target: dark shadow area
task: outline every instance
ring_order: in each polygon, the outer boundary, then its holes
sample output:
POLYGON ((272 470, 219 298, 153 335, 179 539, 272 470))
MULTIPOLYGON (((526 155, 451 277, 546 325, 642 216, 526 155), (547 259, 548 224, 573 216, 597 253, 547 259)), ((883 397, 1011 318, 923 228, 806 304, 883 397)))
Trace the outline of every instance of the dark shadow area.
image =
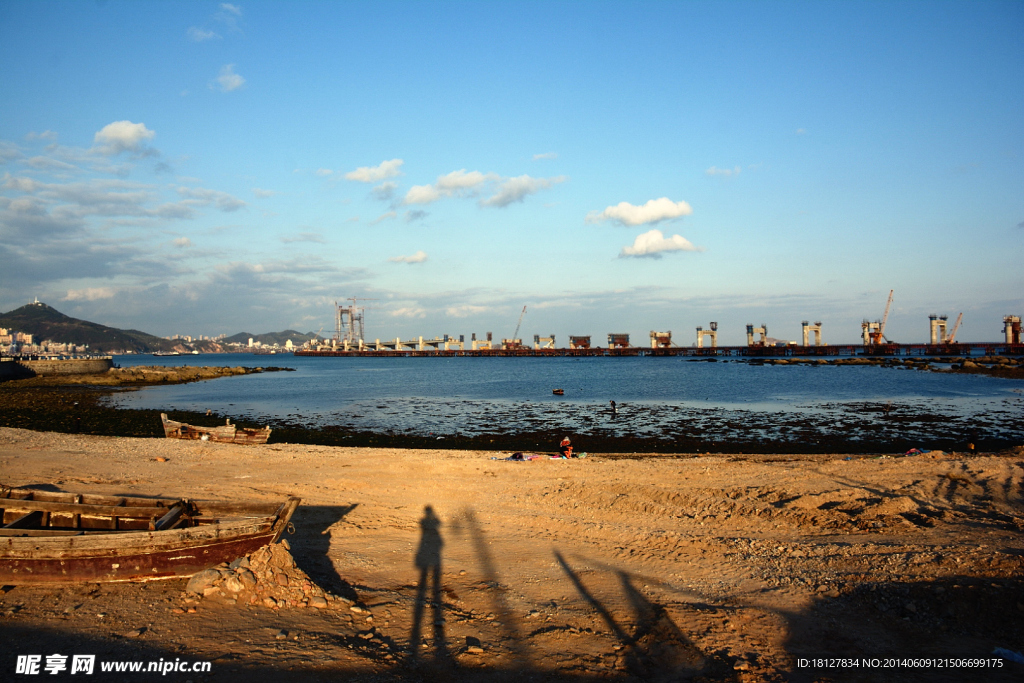
MULTIPOLYGON (((47 483, 41 483, 37 484, 27 484, 18 486, 19 489, 28 489, 46 492, 63 492, 63 489, 55 485, 47 483)), ((7 487, 2 487, 6 490, 7 490, 7 487)))
POLYGON ((354 600, 358 597, 356 592, 348 582, 340 576, 329 556, 331 536, 331 528, 356 508, 358 504, 335 506, 312 506, 303 504, 298 507, 293 515, 291 522, 295 529, 295 534, 284 534, 291 547, 291 552, 298 566, 322 588, 332 593, 354 600))
POLYGON ((697 674, 705 668, 706 660, 701 652, 673 621, 662 606, 652 602, 635 588, 629 574, 619 571, 618 575, 625 595, 634 611, 635 626, 632 651, 635 657, 634 666, 640 675, 650 680, 659 680, 663 675, 668 680, 675 680, 681 676, 697 674))
POLYGON ((433 654, 432 661, 428 662, 430 670, 434 672, 453 670, 456 665, 448 650, 446 641, 441 562, 443 541, 440 531, 442 523, 431 506, 427 505, 424 509, 424 516, 420 519, 421 537, 414 561, 419 573, 412 626, 409 642, 409 654, 408 663, 411 668, 419 668, 423 663, 420 656, 424 616, 428 602, 431 609, 432 621, 433 654))
MULTIPOLYGON (((206 652, 198 653, 182 648, 164 647, 141 640, 112 635, 105 638, 66 632, 58 629, 25 627, 7 622, 0 625, 0 637, 6 645, 0 659, 0 681, 34 681, 50 679, 106 681, 153 680, 180 681, 191 680, 195 683, 207 683, 213 681, 245 681, 272 680, 276 683, 318 683, 336 680, 337 672, 303 671, 247 666, 243 658, 229 655, 219 657, 206 652), (211 662, 210 672, 169 672, 165 674, 145 671, 150 662, 211 662), (16 673, 18 655, 43 655, 38 674, 32 675, 20 675, 16 673), (93 674, 88 676, 82 672, 70 676, 71 662, 74 655, 96 655, 93 674), (129 662, 142 662, 142 673, 102 672, 102 663, 129 662), (67 669, 53 676, 43 669, 48 655, 67 655, 67 669)), ((345 680, 374 680, 369 676, 357 676, 345 680)))
POLYGON ((562 555, 556 551, 555 558, 582 598, 595 609, 624 648, 625 667, 630 676, 646 681, 668 682, 694 679, 723 681, 735 679, 731 665, 717 656, 706 656, 683 632, 673 621, 663 606, 652 602, 635 587, 629 574, 620 570, 617 574, 625 597, 634 612, 634 626, 630 629, 619 623, 611 612, 584 584, 579 574, 572 569, 562 555))
POLYGON ((1024 579, 998 579, 963 576, 918 582, 863 583, 836 598, 819 598, 808 611, 785 614, 790 626, 786 648, 796 662, 818 658, 856 658, 861 667, 831 668, 809 666, 793 668, 792 680, 799 683, 823 680, 842 681, 908 681, 913 682, 1024 681, 1024 665, 1004 660, 993 666, 995 647, 1020 653, 1024 648, 1024 579), (987 660, 988 666, 909 666, 883 667, 887 659, 944 659, 987 660), (864 660, 881 660, 879 666, 863 667, 864 660))
POLYGON ((472 509, 467 507, 452 525, 452 532, 459 535, 465 530, 468 534, 483 574, 483 581, 491 590, 489 594, 492 602, 492 608, 502 625, 505 641, 513 655, 513 669, 526 670, 530 664, 525 642, 520 631, 518 621, 509 605, 506 588, 501 583, 483 531, 472 509))

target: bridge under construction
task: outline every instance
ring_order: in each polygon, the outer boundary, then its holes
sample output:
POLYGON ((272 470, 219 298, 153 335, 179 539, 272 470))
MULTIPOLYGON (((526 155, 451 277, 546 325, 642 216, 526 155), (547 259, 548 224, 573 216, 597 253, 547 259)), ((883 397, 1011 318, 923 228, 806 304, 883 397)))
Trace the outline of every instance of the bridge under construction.
POLYGON ((542 357, 651 356, 714 357, 856 357, 903 356, 958 357, 963 356, 1024 355, 1024 346, 1021 342, 1021 316, 1009 315, 1003 317, 1004 340, 997 342, 961 343, 954 341, 963 316, 958 317, 951 334, 947 334, 947 316, 929 315, 929 343, 897 344, 884 335, 893 297, 891 290, 882 320, 862 323, 862 344, 827 344, 823 342, 821 322, 801 321, 802 344, 771 339, 767 335, 767 324, 746 326, 747 345, 741 346, 718 346, 718 322, 711 321, 709 327, 697 326, 695 342, 692 346, 673 345, 671 332, 650 331, 649 346, 632 345, 627 333, 608 333, 606 348, 592 345, 590 336, 570 336, 568 348, 557 348, 555 334, 545 337, 534 335, 532 346, 524 344, 518 334, 526 309, 524 305, 512 337, 496 343, 490 331, 480 340, 474 332, 468 342, 463 335, 425 338, 364 341, 363 309, 354 297, 348 306, 336 305, 336 331, 333 338, 294 352, 297 356, 320 357, 542 357))
POLYGON ((295 356, 324 357, 596 357, 609 356, 618 357, 669 356, 692 357, 881 357, 960 357, 1000 355, 1009 356, 1024 355, 1024 343, 1011 344, 1000 342, 940 344, 882 344, 865 346, 856 344, 805 346, 796 345, 776 346, 737 346, 653 348, 641 347, 593 348, 457 348, 444 348, 444 343, 425 339, 423 349, 389 344, 378 349, 372 346, 347 349, 326 347, 294 351, 295 356))

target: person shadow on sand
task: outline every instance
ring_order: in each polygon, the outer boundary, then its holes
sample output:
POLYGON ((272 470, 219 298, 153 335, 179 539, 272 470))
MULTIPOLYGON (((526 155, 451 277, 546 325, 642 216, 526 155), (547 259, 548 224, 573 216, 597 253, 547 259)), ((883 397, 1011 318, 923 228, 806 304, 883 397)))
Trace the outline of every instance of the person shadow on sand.
POLYGON ((421 644, 422 623, 427 600, 427 588, 429 583, 431 587, 431 596, 430 600, 433 616, 434 658, 437 665, 454 665, 446 648, 444 624, 441 577, 441 552, 443 541, 440 531, 442 523, 429 504, 424 510, 424 517, 420 520, 421 534, 420 543, 415 556, 415 566, 420 570, 417 595, 415 604, 412 631, 410 638, 410 659, 413 663, 417 661, 421 644))

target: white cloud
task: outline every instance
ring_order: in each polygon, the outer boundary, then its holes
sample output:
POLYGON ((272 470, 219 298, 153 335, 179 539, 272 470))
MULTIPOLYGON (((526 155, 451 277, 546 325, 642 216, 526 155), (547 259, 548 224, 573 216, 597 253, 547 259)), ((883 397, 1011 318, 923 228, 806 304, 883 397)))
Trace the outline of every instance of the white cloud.
POLYGON ((215 190, 200 188, 177 187, 176 190, 179 195, 183 197, 192 204, 203 205, 208 205, 215 204, 221 211, 229 212, 237 210, 246 206, 245 202, 227 193, 215 190))
POLYGON ((252 188, 253 194, 258 198, 269 198, 279 193, 276 191, 258 188, 252 188))
POLYGON ((423 263, 428 259, 427 253, 419 249, 415 254, 408 256, 401 256, 393 257, 388 259, 389 262, 410 264, 423 263))
POLYGON ((369 222, 370 225, 375 225, 385 220, 397 217, 397 211, 388 211, 369 222))
POLYGON ((426 204, 431 203, 441 198, 442 194, 432 185, 419 185, 411 187, 404 198, 403 203, 408 204, 426 204))
POLYGON ((318 243, 326 243, 326 241, 321 233, 313 232, 302 232, 292 236, 285 236, 280 238, 282 242, 287 243, 303 242, 318 243))
POLYGON ((622 248, 619 257, 641 257, 660 258, 662 252, 673 251, 703 251, 681 236, 677 234, 667 238, 658 229, 653 229, 636 237, 633 245, 622 248))
POLYGON ((492 173, 484 174, 478 171, 467 172, 464 168, 439 177, 433 185, 427 185, 413 186, 407 193, 403 204, 428 204, 444 197, 473 195, 481 185, 487 182, 498 180, 500 177, 492 173))
POLYGON ((466 172, 464 168, 450 173, 437 179, 436 186, 438 190, 447 194, 455 193, 467 190, 471 190, 488 181, 498 179, 497 175, 492 173, 484 174, 478 171, 466 172))
POLYGON ((481 206, 489 206, 504 207, 514 202, 522 202, 526 196, 567 180, 565 176, 560 176, 548 179, 542 178, 533 178, 527 175, 517 177, 509 178, 500 183, 494 195, 481 202, 481 206))
POLYGON ((457 318, 463 318, 488 312, 490 307, 468 304, 449 307, 445 310, 446 315, 457 318))
POLYGON ((193 246, 192 241, 187 237, 180 237, 176 238, 172 241, 172 245, 179 248, 189 248, 193 246))
POLYGON ((246 80, 240 75, 234 72, 235 64, 228 64, 221 68, 220 75, 216 78, 217 88, 222 92, 230 92, 239 89, 245 84, 246 80))
POLYGON ((315 174, 318 176, 324 177, 332 175, 334 172, 333 170, 325 168, 320 168, 315 171, 315 174))
POLYGON ((155 137, 155 132, 147 128, 144 123, 133 123, 127 120, 123 120, 108 124, 94 135, 94 145, 96 150, 105 155, 112 156, 126 151, 136 155, 145 156, 156 152, 146 148, 145 143, 155 137))
POLYGON ((533 160, 539 160, 554 159, 558 158, 558 154, 554 152, 550 152, 546 153, 537 154, 533 155, 533 160))
POLYGON ((42 156, 37 156, 29 159, 25 162, 34 168, 54 172, 78 172, 80 169, 76 166, 50 157, 42 156))
POLYGON ((213 19, 221 23, 231 32, 236 33, 240 33, 239 22, 243 12, 239 6, 226 3, 220 4, 220 10, 213 15, 213 19))
POLYGON ((195 27, 190 27, 187 32, 189 39, 195 42, 201 42, 221 37, 215 32, 195 27))
POLYGON ((594 223, 609 220, 615 221, 625 226, 633 226, 647 224, 655 224, 664 220, 672 219, 691 214, 693 210, 688 203, 684 201, 674 202, 668 198, 664 197, 659 199, 650 200, 641 206, 635 206, 626 202, 611 206, 600 212, 590 212, 585 219, 589 223, 594 223))
POLYGON ((550 178, 533 178, 528 175, 506 178, 495 173, 467 172, 464 168, 439 177, 433 184, 414 186, 407 191, 402 204, 428 204, 447 197, 471 197, 479 195, 486 187, 491 189, 491 196, 480 202, 480 206, 497 207, 504 207, 514 202, 522 201, 527 196, 567 180, 565 176, 550 178))
POLYGON ((419 318, 426 318, 426 312, 424 309, 417 307, 404 307, 395 310, 390 313, 391 316, 396 317, 419 318))
POLYGON ((99 287, 95 288, 87 288, 76 290, 68 290, 67 294, 64 298, 65 301, 93 301, 114 298, 117 294, 117 290, 110 287, 99 287))
POLYGON ((802 128, 800 128, 795 131, 795 133, 798 135, 802 135, 807 133, 806 129, 802 128))
POLYGON ((1 164, 21 158, 23 156, 20 150, 14 145, 8 142, 0 140, 0 164, 1 164))
POLYGON ((103 217, 107 226, 141 225, 160 219, 188 219, 194 217, 196 207, 215 204, 225 211, 245 205, 229 195, 210 190, 182 188, 178 193, 186 198, 177 202, 157 204, 160 199, 155 186, 118 180, 92 179, 84 182, 64 183, 45 183, 26 177, 5 175, 0 182, 0 187, 27 195, 13 199, 0 198, 0 230, 10 237, 20 236, 30 239, 42 239, 47 235, 76 232, 85 227, 85 219, 92 217, 103 217))
POLYGON ((26 140, 32 141, 37 140, 46 140, 55 141, 59 135, 55 132, 50 130, 46 130, 40 133, 31 132, 26 135, 26 140))
POLYGON ((728 177, 738 175, 741 171, 741 167, 736 166, 732 169, 722 169, 712 166, 705 171, 705 174, 711 176, 723 176, 728 177))
POLYGON ((374 167, 360 167, 355 170, 345 174, 345 178, 352 181, 368 183, 375 183, 401 174, 400 168, 405 161, 397 159, 387 160, 374 167))

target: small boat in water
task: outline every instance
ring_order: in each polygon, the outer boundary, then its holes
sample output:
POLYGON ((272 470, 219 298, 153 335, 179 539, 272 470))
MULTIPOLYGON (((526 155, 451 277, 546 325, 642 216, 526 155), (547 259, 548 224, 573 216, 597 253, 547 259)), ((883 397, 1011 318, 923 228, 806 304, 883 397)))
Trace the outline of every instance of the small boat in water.
POLYGON ((228 420, 226 425, 217 427, 201 427, 170 420, 165 413, 161 413, 162 424, 166 437, 190 440, 205 440, 224 443, 250 444, 265 444, 269 438, 271 431, 270 427, 256 428, 239 428, 228 420))
POLYGON ((281 503, 237 503, 207 502, 179 499, 110 496, 2 488, 0 494, 0 585, 64 584, 86 582, 139 582, 186 577, 223 562, 229 562, 279 540, 301 500, 293 496, 281 503))

